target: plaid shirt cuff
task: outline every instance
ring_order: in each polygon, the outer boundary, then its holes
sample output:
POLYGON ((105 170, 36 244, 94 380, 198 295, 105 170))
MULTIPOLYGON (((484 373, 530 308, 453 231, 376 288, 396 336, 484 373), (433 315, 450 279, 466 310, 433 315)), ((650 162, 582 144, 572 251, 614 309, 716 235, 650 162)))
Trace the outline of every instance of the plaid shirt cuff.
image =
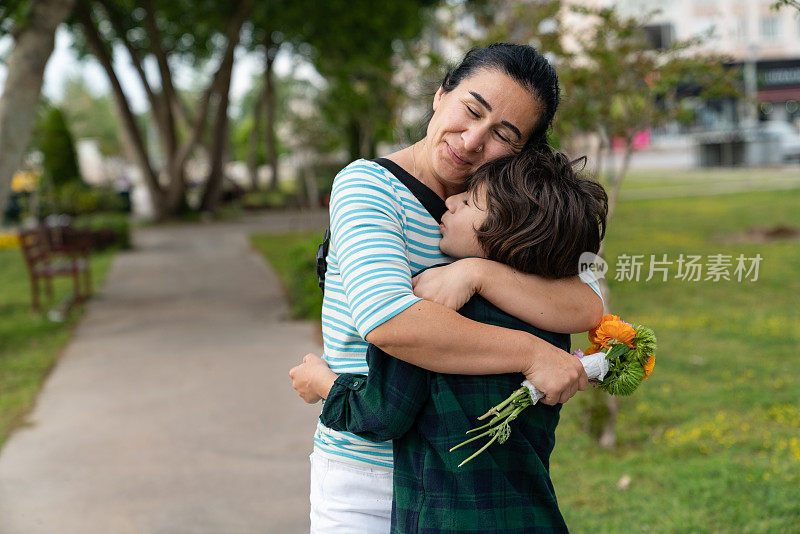
POLYGON ((366 383, 366 376, 357 374, 344 373, 339 375, 335 381, 329 394, 329 398, 334 394, 334 390, 339 389, 336 393, 340 393, 342 389, 348 389, 353 391, 357 391, 363 388, 366 383))

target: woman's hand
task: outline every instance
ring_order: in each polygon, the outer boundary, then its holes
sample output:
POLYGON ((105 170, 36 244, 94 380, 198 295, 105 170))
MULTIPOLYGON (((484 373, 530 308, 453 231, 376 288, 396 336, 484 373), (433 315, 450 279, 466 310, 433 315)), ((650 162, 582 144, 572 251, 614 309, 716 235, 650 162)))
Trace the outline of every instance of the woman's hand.
POLYGON ((454 262, 446 266, 430 268, 412 278, 412 285, 415 295, 426 300, 434 302, 454 310, 460 309, 478 290, 478 263, 481 259, 475 258, 466 258, 454 262))
POLYGON ((588 384, 588 379, 585 369, 578 358, 550 344, 544 353, 523 372, 527 380, 545 395, 540 402, 549 405, 566 402, 579 391, 587 390, 588 384))
POLYGON ((304 401, 310 404, 316 403, 321 399, 327 397, 338 375, 332 371, 324 360, 315 354, 309 353, 303 359, 303 363, 292 368, 289 372, 293 387, 304 401))

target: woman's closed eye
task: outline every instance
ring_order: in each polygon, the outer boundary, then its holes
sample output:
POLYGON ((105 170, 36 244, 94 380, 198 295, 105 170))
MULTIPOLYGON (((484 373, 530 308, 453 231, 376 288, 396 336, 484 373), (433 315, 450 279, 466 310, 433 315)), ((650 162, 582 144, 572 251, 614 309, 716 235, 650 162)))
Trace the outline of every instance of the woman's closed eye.
MULTIPOLYGON (((465 106, 469 113, 475 118, 482 118, 472 107, 465 103, 465 106)), ((510 140, 499 131, 497 129, 495 133, 500 140, 505 143, 510 143, 510 140)))

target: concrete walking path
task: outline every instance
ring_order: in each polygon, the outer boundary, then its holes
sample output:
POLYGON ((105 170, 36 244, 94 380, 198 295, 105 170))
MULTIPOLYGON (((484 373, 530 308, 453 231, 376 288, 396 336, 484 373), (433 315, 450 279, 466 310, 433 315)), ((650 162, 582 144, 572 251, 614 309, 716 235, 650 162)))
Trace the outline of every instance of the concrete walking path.
POLYGON ((15 431, 0 453, 0 534, 251 533, 261 532, 292 533, 308 532, 308 461, 319 405, 306 406, 291 389, 287 371, 305 352, 321 350, 314 324, 286 320, 288 309, 276 275, 249 246, 247 233, 324 227, 326 212, 252 217, 242 222, 165 226, 136 231, 134 252, 118 253, 104 286, 97 294, 41 392, 28 425, 15 431))

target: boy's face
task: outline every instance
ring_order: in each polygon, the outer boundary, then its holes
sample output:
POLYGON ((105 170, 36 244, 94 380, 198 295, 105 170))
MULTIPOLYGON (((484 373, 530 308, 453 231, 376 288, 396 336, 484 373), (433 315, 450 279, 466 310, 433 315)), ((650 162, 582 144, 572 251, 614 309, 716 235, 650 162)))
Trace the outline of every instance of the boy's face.
POLYGON ((474 257, 485 257, 485 254, 476 237, 476 229, 480 227, 486 219, 487 215, 486 206, 486 189, 483 185, 474 193, 469 191, 448 197, 445 202, 448 209, 443 216, 440 230, 443 236, 439 244, 440 250, 449 256, 457 258, 474 257))

